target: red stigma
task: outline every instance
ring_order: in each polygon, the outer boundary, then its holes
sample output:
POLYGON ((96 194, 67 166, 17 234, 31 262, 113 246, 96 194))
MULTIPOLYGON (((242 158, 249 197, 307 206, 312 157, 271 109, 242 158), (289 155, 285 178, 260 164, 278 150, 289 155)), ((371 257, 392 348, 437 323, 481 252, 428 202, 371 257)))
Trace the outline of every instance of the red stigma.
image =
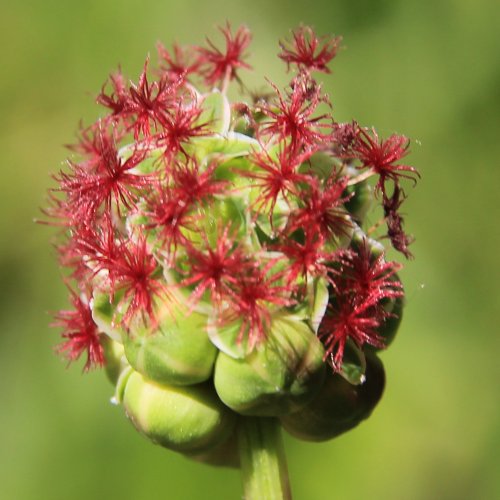
POLYGON ((70 289, 70 299, 74 309, 72 310, 61 310, 55 316, 55 320, 52 325, 63 329, 62 336, 66 340, 57 347, 57 351, 65 356, 70 363, 79 359, 84 353, 88 356, 84 367, 84 371, 88 371, 92 368, 98 366, 103 366, 105 363, 103 349, 99 341, 99 339, 97 327, 92 318, 91 310, 88 303, 78 296, 74 291, 70 289))
POLYGON ((252 68, 244 61, 244 52, 249 45, 252 39, 251 32, 244 26, 239 27, 235 34, 232 34, 229 23, 224 27, 219 28, 225 39, 226 48, 224 52, 219 49, 207 38, 208 48, 198 48, 202 70, 207 85, 214 85, 222 82, 226 79, 232 80, 238 77, 237 70, 244 68, 248 69, 252 68))
POLYGON ((327 65, 337 54, 342 38, 330 36, 318 38, 310 26, 301 26, 292 33, 293 39, 291 43, 287 41, 279 43, 282 50, 278 57, 286 62, 289 70, 290 65, 296 65, 300 70, 307 71, 317 71, 327 73, 331 73, 327 65))

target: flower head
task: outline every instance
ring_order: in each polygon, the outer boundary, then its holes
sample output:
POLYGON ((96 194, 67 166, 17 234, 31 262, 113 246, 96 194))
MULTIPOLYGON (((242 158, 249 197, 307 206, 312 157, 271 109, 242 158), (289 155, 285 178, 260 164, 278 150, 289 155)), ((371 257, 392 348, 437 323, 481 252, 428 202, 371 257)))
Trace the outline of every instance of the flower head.
MULTIPOLYGON (((296 71, 285 89, 272 84, 261 92, 250 92, 241 78, 252 33, 244 25, 233 30, 228 23, 220 29, 225 45, 218 48, 209 38, 205 47, 175 45, 169 50, 158 44, 159 64, 155 69, 147 58, 137 81, 130 83, 120 69, 111 75, 96 99, 107 115, 81 129, 66 165, 54 178, 57 185, 50 191, 45 217, 59 232, 55 247, 69 285, 72 310, 57 312, 54 324, 62 329, 63 342, 56 349, 71 362, 86 354, 85 370, 104 365, 137 428, 159 443, 194 455, 211 453, 216 445, 232 446, 230 426, 208 439, 203 430, 208 407, 217 423, 223 415, 234 426, 235 414, 281 418, 309 407, 329 383, 335 400, 341 390, 350 396, 331 406, 340 411, 361 396, 363 377, 371 377, 373 351, 388 346, 401 317, 404 291, 397 275, 401 265, 390 261, 378 239, 389 242, 408 258, 411 239, 404 231, 400 206, 406 198, 406 179, 415 183, 420 175, 414 167, 401 163, 408 153, 409 141, 403 134, 381 139, 375 129, 337 121, 315 72, 330 73, 328 65, 338 52, 340 37, 319 37, 310 27, 298 27, 289 42, 281 42, 279 58, 296 71), (174 424, 179 418, 184 429, 185 415, 192 415, 195 438, 174 424), (368 224, 368 207, 378 202, 381 222, 368 224), (230 103, 228 87, 235 79, 244 95, 230 103), (200 398, 210 403, 202 412, 193 411, 200 398)), ((355 414, 356 418, 373 408, 373 400, 355 414)), ((380 397, 383 381, 374 384, 380 397)), ((339 433, 329 427, 326 436, 339 433)))

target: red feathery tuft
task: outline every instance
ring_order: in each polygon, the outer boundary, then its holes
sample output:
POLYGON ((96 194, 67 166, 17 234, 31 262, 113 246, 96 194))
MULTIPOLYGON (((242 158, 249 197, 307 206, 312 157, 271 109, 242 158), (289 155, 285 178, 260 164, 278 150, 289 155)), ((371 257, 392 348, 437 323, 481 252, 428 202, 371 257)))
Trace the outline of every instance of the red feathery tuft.
POLYGON ((297 229, 303 228, 307 235, 319 236, 325 241, 332 239, 338 239, 340 236, 347 235, 352 227, 352 223, 343 205, 349 198, 349 196, 342 196, 347 186, 348 181, 347 177, 336 178, 332 176, 328 180, 323 187, 320 183, 317 178, 311 178, 309 189, 301 191, 301 194, 303 206, 292 213, 289 220, 289 231, 292 232, 297 229))
POLYGON ((365 239, 356 250, 341 251, 337 253, 336 265, 332 266, 329 278, 333 293, 325 316, 320 324, 319 337, 323 340, 326 351, 325 358, 330 357, 335 370, 340 370, 345 344, 348 338, 352 340, 361 348, 365 343, 380 348, 384 347, 383 340, 378 333, 378 328, 391 314, 385 311, 384 304, 387 299, 393 299, 403 296, 402 284, 395 278, 395 273, 402 267, 394 262, 385 261, 384 254, 376 256, 371 254, 368 243, 365 239))
POLYGON ((334 370, 339 371, 341 367, 345 345, 349 338, 359 346, 369 344, 378 347, 383 347, 383 341, 377 330, 381 322, 380 312, 376 307, 378 300, 375 296, 369 296, 361 299, 351 295, 337 295, 334 301, 329 304, 325 315, 319 327, 318 335, 325 347, 325 359, 331 359, 334 370))
POLYGON ((55 320, 52 326, 63 328, 62 337, 67 339, 56 348, 57 352, 62 354, 67 358, 70 363, 80 358, 86 352, 87 358, 83 371, 89 371, 92 367, 103 366, 105 362, 103 349, 99 341, 98 331, 97 327, 92 318, 91 310, 88 303, 78 296, 74 291, 70 289, 70 299, 74 309, 72 310, 61 310, 55 316, 55 320))
POLYGON ((154 301, 155 297, 160 297, 168 295, 167 287, 160 280, 162 276, 158 263, 153 255, 149 253, 145 235, 139 235, 137 241, 130 240, 126 241, 119 240, 117 256, 108 263, 107 269, 111 280, 115 285, 115 291, 124 290, 122 302, 128 306, 123 318, 123 323, 127 325, 134 316, 139 315, 144 319, 146 314, 151 321, 155 322, 154 301))
POLYGON ((286 273, 286 282, 293 285, 299 277, 307 281, 309 276, 313 277, 324 276, 327 274, 327 261, 331 260, 331 254, 324 251, 323 240, 318 235, 307 232, 304 242, 297 241, 291 237, 286 238, 284 242, 273 246, 272 249, 282 252, 289 260, 286 273))
POLYGON ((111 111, 111 118, 125 118, 127 115, 127 111, 129 96, 128 90, 122 73, 119 68, 118 71, 110 75, 109 80, 112 89, 110 94, 105 93, 105 89, 107 82, 102 87, 101 92, 96 99, 97 103, 107 108, 111 111))
POLYGON ((283 51, 277 56, 287 63, 288 70, 292 64, 297 66, 302 71, 317 71, 327 73, 331 73, 327 65, 337 54, 342 38, 338 37, 329 36, 318 38, 310 26, 302 26, 292 33, 293 37, 293 42, 280 42, 280 46, 283 51))
POLYGON ((188 47, 179 46, 176 42, 173 45, 171 54, 160 42, 157 45, 158 54, 160 58, 166 65, 160 65, 160 72, 167 77, 169 81, 173 83, 178 82, 186 82, 191 74, 196 74, 199 70, 200 64, 194 47, 186 46, 188 47))
POLYGON ((272 273, 271 269, 276 263, 276 258, 264 266, 256 261, 246 266, 236 277, 236 281, 228 297, 230 304, 229 308, 222 313, 221 322, 241 321, 241 326, 238 338, 239 343, 246 337, 248 342, 248 347, 251 351, 259 343, 266 339, 268 330, 271 324, 272 308, 291 306, 294 302, 291 297, 293 291, 292 287, 281 284, 284 276, 283 272, 272 273))
POLYGON ((275 159, 264 149, 261 151, 255 151, 250 158, 253 164, 258 167, 258 170, 250 171, 242 171, 241 174, 245 177, 256 180, 251 186, 259 189, 259 194, 254 203, 256 210, 259 211, 269 209, 269 215, 271 223, 275 206, 280 195, 287 203, 289 195, 298 195, 298 182, 309 182, 309 177, 298 172, 299 166, 310 158, 312 151, 299 154, 290 146, 282 144, 275 159))
POLYGON ((69 213, 72 213, 72 219, 77 224, 83 221, 90 221, 94 219, 100 207, 104 206, 105 212, 110 214, 113 201, 119 211, 121 203, 129 209, 135 205, 136 199, 136 190, 148 186, 151 182, 152 175, 143 175, 129 172, 134 168, 145 158, 146 153, 142 151, 133 151, 128 159, 123 160, 116 148, 115 137, 101 129, 96 144, 98 150, 95 168, 89 169, 87 163, 79 164, 68 161, 71 173, 61 172, 56 179, 60 184, 59 190, 66 194, 67 198, 65 202, 69 213))
POLYGON ((214 173, 218 165, 217 161, 214 160, 203 168, 195 158, 188 158, 185 163, 178 161, 173 164, 168 172, 172 185, 173 193, 179 204, 188 206, 203 202, 212 199, 216 195, 224 193, 228 185, 228 181, 216 180, 214 173))
POLYGON ((331 128, 330 124, 322 122, 328 115, 312 117, 321 99, 319 86, 311 90, 303 79, 299 79, 294 82, 291 92, 285 98, 276 86, 272 85, 276 92, 279 102, 275 104, 266 103, 261 106, 260 111, 270 119, 263 122, 259 131, 263 136, 276 134, 283 139, 290 138, 292 146, 297 149, 302 148, 308 149, 323 143, 330 137, 330 133, 322 133, 320 129, 331 128))
POLYGON ((393 181, 397 184, 401 177, 410 179, 416 184, 416 178, 420 176, 417 170, 413 167, 406 165, 396 165, 395 163, 408 154, 409 141, 405 136, 393 134, 386 140, 379 139, 377 132, 373 128, 370 135, 366 129, 360 128, 357 136, 357 140, 353 149, 358 159, 362 162, 364 167, 369 167, 380 176, 376 188, 381 190, 385 195, 385 182, 389 179, 393 181))
POLYGON ((201 63, 203 68, 202 72, 205 78, 207 85, 214 85, 221 82, 238 78, 237 71, 242 68, 252 69, 244 60, 244 51, 249 45, 252 38, 250 30, 244 26, 239 27, 234 36, 231 32, 231 28, 229 23, 224 27, 219 28, 224 36, 226 44, 225 53, 220 50, 207 38, 207 42, 210 48, 198 48, 201 63))
POLYGON ((147 77, 147 69, 149 60, 146 60, 143 71, 140 75, 138 85, 133 84, 130 90, 130 96, 127 106, 128 111, 135 115, 135 121, 133 125, 135 139, 137 140, 141 133, 147 140, 151 135, 151 126, 158 130, 159 126, 165 118, 167 112, 175 102, 175 94, 179 86, 179 82, 170 82, 168 78, 164 77, 149 84, 147 77))
POLYGON ((147 229, 152 229, 156 231, 156 235, 163 248, 167 254, 174 253, 179 244, 183 244, 187 241, 183 231, 197 231, 195 221, 197 220, 195 215, 190 214, 190 207, 185 200, 178 198, 178 193, 171 187, 158 182, 155 186, 151 193, 145 200, 145 207, 139 210, 140 215, 144 216, 148 221, 143 225, 147 229))
POLYGON ((155 319, 154 306, 154 298, 167 295, 167 289, 161 282, 161 272, 160 267, 154 255, 149 252, 146 235, 141 234, 135 239, 124 240, 122 236, 116 236, 110 221, 101 223, 102 230, 97 233, 90 231, 78 238, 78 247, 93 272, 94 276, 102 273, 101 283, 97 286, 110 293, 110 300, 113 301, 116 293, 120 291, 124 291, 120 303, 127 307, 122 320, 126 326, 132 318, 138 314, 144 319, 147 315, 154 323, 155 319))
POLYGON ((181 282, 186 286, 197 284, 191 297, 191 302, 194 306, 208 289, 213 305, 220 306, 222 297, 230 292, 230 287, 236 283, 236 276, 248 267, 250 261, 236 241, 230 235, 230 228, 229 226, 218 232, 214 248, 209 242, 205 233, 201 234, 205 247, 202 251, 191 244, 186 245, 188 271, 186 273, 189 277, 181 282))
POLYGON ((184 104, 182 99, 179 99, 172 107, 169 112, 164 114, 160 119, 162 130, 156 137, 156 142, 159 147, 165 147, 165 156, 168 160, 174 157, 181 151, 186 157, 188 155, 184 148, 193 138, 204 136, 209 133, 207 129, 208 123, 204 122, 200 123, 200 118, 203 111, 201 107, 194 103, 184 104))
POLYGON ((332 272, 339 275, 334 279, 342 279, 342 289, 349 290, 349 293, 364 297, 372 296, 379 299, 386 298, 394 298, 403 295, 402 286, 400 282, 394 279, 395 275, 402 267, 399 263, 385 260, 385 254, 373 255, 370 250, 368 242, 364 239, 357 250, 352 250, 344 251, 338 254, 337 261, 340 265, 340 272, 332 272))

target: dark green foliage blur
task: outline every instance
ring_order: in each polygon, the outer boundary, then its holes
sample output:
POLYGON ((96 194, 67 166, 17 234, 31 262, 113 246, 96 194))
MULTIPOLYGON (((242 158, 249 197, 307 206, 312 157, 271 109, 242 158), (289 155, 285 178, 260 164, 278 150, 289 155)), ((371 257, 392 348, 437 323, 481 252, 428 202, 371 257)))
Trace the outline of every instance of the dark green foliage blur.
POLYGON ((201 465, 152 445, 134 431, 120 409, 109 404, 113 392, 102 371, 81 375, 82 363, 69 368, 52 353, 59 333, 49 327, 50 312, 67 306, 66 292, 49 241, 55 230, 32 223, 45 201, 45 193, 67 153, 62 144, 72 143, 79 119, 88 124, 102 112, 92 101, 109 73, 120 64, 125 74, 136 80, 148 52, 155 58, 155 42, 203 43, 204 34, 216 37, 215 25, 229 20, 236 26, 244 21, 254 32, 251 62, 256 71, 247 76, 251 86, 258 87, 266 76, 280 84, 286 83, 284 65, 276 59, 277 41, 301 22, 312 25, 320 34, 333 32, 344 36, 344 48, 332 65, 333 75, 322 77, 334 103, 334 115, 340 122, 356 118, 363 125, 374 125, 383 137, 397 132, 413 138, 408 163, 419 168, 423 178, 406 203, 407 229, 418 238, 411 249, 416 256, 400 274, 408 296, 402 328, 391 349, 381 355, 387 372, 387 391, 372 416, 355 430, 329 443, 313 444, 286 439, 292 485, 296 499, 426 499, 500 499, 500 451, 499 330, 500 162, 500 70, 498 25, 500 4, 494 0, 331 0, 174 2, 170 0, 134 2, 31 0, 3 4, 0 25, 1 57, 0 100, 0 379, 0 497, 8 500, 109 499, 235 499, 241 496, 238 472, 201 465))

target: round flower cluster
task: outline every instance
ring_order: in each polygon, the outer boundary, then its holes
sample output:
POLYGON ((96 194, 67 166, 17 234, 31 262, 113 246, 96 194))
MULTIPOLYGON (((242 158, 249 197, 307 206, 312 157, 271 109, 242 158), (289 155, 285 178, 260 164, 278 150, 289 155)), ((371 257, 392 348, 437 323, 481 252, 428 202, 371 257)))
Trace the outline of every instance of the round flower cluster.
POLYGON ((73 309, 58 312, 55 321, 64 339, 57 349, 72 362, 86 353, 85 370, 103 365, 116 387, 116 398, 138 429, 154 441, 170 448, 215 463, 231 463, 234 427, 239 416, 278 417, 287 431, 309 441, 328 439, 353 427, 369 415, 384 390, 384 370, 375 352, 389 345, 401 320, 404 292, 397 273, 401 265, 388 260, 375 232, 407 257, 411 256, 399 209, 406 196, 401 179, 417 180, 417 170, 399 162, 408 152, 409 139, 398 134, 382 140, 374 129, 334 120, 329 99, 313 76, 315 72, 329 73, 328 63, 338 54, 340 37, 317 37, 310 27, 300 27, 281 46, 279 57, 293 74, 290 84, 283 90, 270 83, 264 92, 249 92, 239 73, 250 68, 244 58, 252 36, 245 26, 233 31, 228 24, 222 28, 223 49, 208 40, 207 47, 158 47, 160 64, 151 72, 148 59, 136 83, 128 83, 120 71, 113 73, 96 99, 107 111, 96 123, 82 129, 65 168, 55 176, 58 186, 51 191, 46 216, 63 230, 57 245, 60 264, 69 270, 66 277, 73 309), (230 103, 226 90, 234 80, 246 100, 230 103), (367 229, 366 214, 379 204, 381 220, 367 229))

